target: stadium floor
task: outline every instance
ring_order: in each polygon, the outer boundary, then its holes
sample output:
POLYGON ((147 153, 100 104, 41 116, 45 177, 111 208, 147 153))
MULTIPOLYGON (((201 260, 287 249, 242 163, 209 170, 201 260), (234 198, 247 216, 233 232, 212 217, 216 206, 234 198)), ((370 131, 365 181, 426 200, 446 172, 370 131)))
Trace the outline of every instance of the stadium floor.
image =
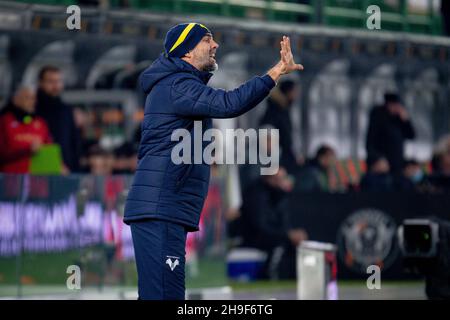
MULTIPOLYGON (((426 299, 423 282, 414 281, 410 282, 386 282, 381 284, 381 289, 377 290, 369 290, 363 282, 345 281, 339 282, 339 300, 361 300, 394 299, 403 300, 412 299, 419 300, 426 299)), ((22 299, 36 299, 65 300, 69 299, 96 300, 137 299, 137 294, 134 287, 105 287, 101 289, 93 287, 71 292, 63 286, 22 286, 22 299)), ((278 299, 289 300, 296 299, 296 286, 295 282, 260 282, 245 284, 230 284, 233 291, 232 296, 234 300, 259 300, 278 299)), ((0 288, 0 299, 17 299, 17 287, 10 285, 2 285, 0 288)))

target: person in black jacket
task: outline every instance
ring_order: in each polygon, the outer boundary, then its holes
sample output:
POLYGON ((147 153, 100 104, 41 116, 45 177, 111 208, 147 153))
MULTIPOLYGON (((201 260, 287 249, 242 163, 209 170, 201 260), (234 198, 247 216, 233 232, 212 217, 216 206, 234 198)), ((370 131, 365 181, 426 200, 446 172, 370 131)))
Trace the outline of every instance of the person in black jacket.
POLYGON ((36 114, 44 118, 48 125, 52 136, 55 142, 60 145, 66 172, 75 172, 79 171, 79 162, 81 147, 81 142, 79 130, 75 124, 74 116, 72 108, 63 102, 60 96, 64 88, 61 71, 57 67, 51 66, 44 66, 40 71, 38 77, 38 87, 37 97, 36 114))
POLYGON ((289 228, 289 218, 286 206, 287 195, 293 189, 293 182, 287 174, 285 169, 280 167, 278 172, 274 175, 261 176, 257 179, 244 191, 241 212, 240 222, 243 241, 241 246, 256 248, 261 250, 267 253, 267 260, 263 272, 263 277, 268 277, 289 278, 295 277, 295 261, 288 267, 282 258, 289 258, 301 242, 307 238, 306 232, 302 229, 289 228), (280 255, 275 254, 276 250, 280 251, 284 253, 280 255))
POLYGON ((361 190, 363 191, 380 192, 393 191, 394 187, 394 181, 392 177, 389 172, 390 171, 389 164, 386 158, 380 155, 373 155, 372 157, 367 159, 367 164, 368 170, 366 174, 362 177, 360 184, 361 190))
POLYGON ((263 116, 260 121, 260 125, 270 125, 279 130, 279 144, 281 149, 280 164, 290 173, 294 173, 298 168, 296 157, 292 149, 293 145, 292 134, 292 125, 290 113, 290 109, 295 99, 298 94, 298 90, 294 81, 290 80, 287 80, 280 82, 279 86, 272 91, 267 101, 267 108, 263 116))
POLYGON ((326 192, 330 191, 329 184, 329 174, 336 162, 336 153, 334 149, 327 145, 321 145, 317 150, 314 158, 308 161, 301 169, 295 177, 296 182, 295 185, 295 190, 299 192, 326 192))
POLYGON ((407 110, 402 104, 397 94, 387 93, 385 96, 385 101, 384 105, 373 108, 370 114, 369 124, 366 143, 367 157, 372 158, 381 155, 385 156, 389 163, 390 169, 392 174, 396 175, 401 173, 402 168, 404 161, 404 144, 406 139, 415 139, 415 131, 409 117, 407 110))

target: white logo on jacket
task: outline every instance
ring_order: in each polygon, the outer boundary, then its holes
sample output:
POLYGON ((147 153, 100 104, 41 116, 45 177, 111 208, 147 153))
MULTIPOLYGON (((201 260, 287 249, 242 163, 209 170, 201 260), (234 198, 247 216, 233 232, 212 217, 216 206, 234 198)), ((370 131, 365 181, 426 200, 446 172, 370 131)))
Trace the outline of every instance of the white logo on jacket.
POLYGON ((170 267, 171 271, 173 271, 176 267, 177 266, 179 265, 179 257, 169 256, 167 256, 167 259, 165 263, 170 267), (172 259, 175 259, 173 262, 172 259))

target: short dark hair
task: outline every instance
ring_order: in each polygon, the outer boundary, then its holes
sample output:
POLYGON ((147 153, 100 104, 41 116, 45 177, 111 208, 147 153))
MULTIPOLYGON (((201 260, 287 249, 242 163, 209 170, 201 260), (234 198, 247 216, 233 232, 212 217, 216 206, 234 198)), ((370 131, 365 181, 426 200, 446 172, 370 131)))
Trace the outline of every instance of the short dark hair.
POLYGON ((335 153, 334 149, 331 147, 327 145, 321 145, 317 150, 315 158, 318 159, 325 155, 327 155, 329 153, 335 153))
POLYGON ((284 94, 286 94, 293 90, 295 88, 296 84, 294 81, 290 80, 285 80, 281 82, 280 81, 279 87, 280 91, 284 94))
POLYGON ((404 169, 409 166, 417 166, 421 164, 416 160, 414 159, 408 159, 404 161, 403 164, 402 168, 404 169))
POLYGON ((402 101, 400 97, 397 93, 391 92, 387 92, 386 94, 385 92, 384 98, 385 104, 392 103, 402 103, 402 101))
POLYGON ((366 162, 368 170, 369 170, 378 162, 384 159, 385 160, 387 160, 386 156, 382 154, 378 153, 374 153, 367 157, 366 162))
POLYGON ((61 72, 60 68, 57 67, 52 65, 46 65, 41 68, 38 74, 38 80, 41 81, 44 79, 46 73, 49 72, 61 72))

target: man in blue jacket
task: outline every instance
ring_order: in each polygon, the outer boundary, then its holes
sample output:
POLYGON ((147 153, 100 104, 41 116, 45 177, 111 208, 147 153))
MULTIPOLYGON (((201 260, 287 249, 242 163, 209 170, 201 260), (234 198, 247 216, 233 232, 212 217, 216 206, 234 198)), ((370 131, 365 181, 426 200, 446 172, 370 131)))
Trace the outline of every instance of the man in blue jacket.
POLYGON ((139 299, 176 300, 185 299, 185 246, 187 232, 197 231, 200 215, 208 189, 210 169, 208 164, 175 164, 171 159, 171 151, 178 142, 171 139, 173 131, 177 129, 186 129, 193 133, 194 121, 201 121, 203 131, 212 127, 212 118, 229 118, 239 116, 259 104, 268 94, 282 75, 298 70, 303 70, 302 66, 294 62, 288 36, 281 41, 280 61, 263 76, 254 77, 234 90, 228 91, 208 87, 207 83, 217 66, 215 58, 216 51, 219 46, 214 40, 212 34, 204 25, 196 23, 187 23, 174 26, 167 33, 164 44, 165 52, 147 69, 140 75, 140 83, 147 96, 146 100, 137 170, 126 202, 124 222, 131 226, 138 276, 139 299))

